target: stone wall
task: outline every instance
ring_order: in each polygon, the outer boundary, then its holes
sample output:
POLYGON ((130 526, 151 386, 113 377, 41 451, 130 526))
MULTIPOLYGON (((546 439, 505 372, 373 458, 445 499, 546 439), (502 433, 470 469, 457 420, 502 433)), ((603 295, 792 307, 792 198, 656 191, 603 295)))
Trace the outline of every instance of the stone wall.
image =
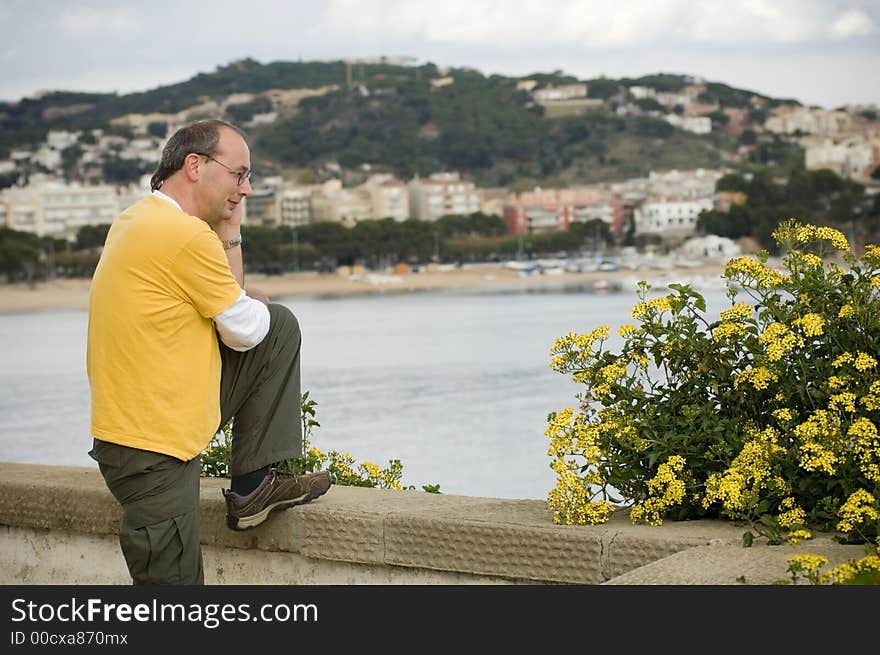
MULTIPOLYGON (((220 489, 228 480, 201 480, 202 540, 207 584, 683 584, 739 584, 738 577, 752 584, 769 584, 786 576, 787 556, 817 552, 828 557, 832 565, 864 556, 863 546, 840 546, 826 534, 798 545, 741 547, 742 526, 715 520, 668 522, 658 527, 634 526, 622 512, 603 526, 555 526, 543 500, 514 500, 336 486, 314 502, 272 514, 265 523, 249 531, 235 532, 225 527, 225 506, 220 489)), ((116 538, 121 513, 96 467, 71 467, 0 463, 0 584, 129 584, 130 580, 116 538)))

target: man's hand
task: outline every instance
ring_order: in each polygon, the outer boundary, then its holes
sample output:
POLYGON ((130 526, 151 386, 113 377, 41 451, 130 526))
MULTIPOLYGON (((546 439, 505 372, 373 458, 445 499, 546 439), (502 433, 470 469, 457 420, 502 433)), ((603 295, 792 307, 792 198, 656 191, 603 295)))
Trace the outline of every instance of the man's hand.
POLYGON ((239 236, 241 232, 241 224, 243 211, 242 202, 245 198, 241 198, 232 209, 230 217, 218 223, 211 226, 221 240, 228 240, 239 236))
POLYGON ((268 305, 270 301, 268 297, 265 293, 258 289, 253 288, 249 288, 245 290, 247 295, 252 298, 258 300, 264 304, 268 305))

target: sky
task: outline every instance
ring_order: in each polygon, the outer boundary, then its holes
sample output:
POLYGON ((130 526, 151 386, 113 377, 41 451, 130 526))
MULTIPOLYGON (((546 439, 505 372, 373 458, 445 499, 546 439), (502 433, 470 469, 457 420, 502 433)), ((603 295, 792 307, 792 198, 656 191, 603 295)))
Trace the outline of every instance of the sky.
POLYGON ((795 99, 805 104, 831 108, 849 104, 880 104, 880 0, 553 0, 193 0, 0 0, 0 22, 5 28, 0 44, 0 101, 14 101, 47 90, 130 93, 179 82, 247 57, 263 63, 397 55, 414 57, 419 64, 475 68, 487 75, 527 76, 532 73, 560 71, 580 79, 634 77, 661 72, 693 75, 774 97, 795 99))

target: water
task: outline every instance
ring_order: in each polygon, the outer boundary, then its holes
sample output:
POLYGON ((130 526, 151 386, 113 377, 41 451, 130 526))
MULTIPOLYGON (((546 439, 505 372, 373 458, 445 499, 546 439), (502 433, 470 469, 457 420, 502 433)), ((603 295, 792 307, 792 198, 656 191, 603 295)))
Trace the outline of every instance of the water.
MULTIPOLYGON (((367 460, 386 467, 390 458, 402 460, 404 485, 440 484, 441 492, 504 498, 544 498, 554 484, 544 433, 547 413, 575 404, 580 387, 549 368, 549 350, 556 338, 570 332, 587 332, 603 323, 615 328, 631 321, 628 313, 637 299, 633 291, 603 294, 556 291, 508 292, 494 290, 416 293, 330 299, 280 298, 298 316, 303 332, 302 384, 316 402, 319 427, 313 431, 312 444, 322 449, 349 452, 359 462, 367 460)), ((0 381, 0 461, 90 466, 89 391, 85 371, 86 311, 62 311, 0 315, 0 343, 4 344, 0 381)), ((704 292, 711 312, 727 306, 722 290, 704 292)))

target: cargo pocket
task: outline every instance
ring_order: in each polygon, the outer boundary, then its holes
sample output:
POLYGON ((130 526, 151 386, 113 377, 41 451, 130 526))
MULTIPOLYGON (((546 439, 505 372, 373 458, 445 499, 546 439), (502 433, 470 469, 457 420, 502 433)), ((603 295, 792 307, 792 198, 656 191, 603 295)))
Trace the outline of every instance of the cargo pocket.
POLYGON ((197 512, 189 512, 158 523, 138 528, 131 528, 123 522, 119 535, 119 541, 134 584, 139 585, 164 584, 180 585, 193 584, 203 584, 202 558, 199 537, 199 521, 197 512))

